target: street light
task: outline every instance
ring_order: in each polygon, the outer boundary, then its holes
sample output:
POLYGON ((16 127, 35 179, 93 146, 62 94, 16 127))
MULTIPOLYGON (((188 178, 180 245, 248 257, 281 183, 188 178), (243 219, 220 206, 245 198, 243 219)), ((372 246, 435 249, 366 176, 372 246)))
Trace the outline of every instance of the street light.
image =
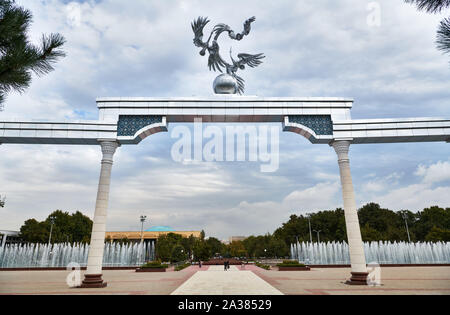
POLYGON ((406 229, 408 238, 408 241, 411 242, 411 240, 408 226, 407 219, 406 211, 402 211, 401 214, 401 215, 403 218, 405 222, 406 229))
POLYGON ((310 240, 311 245, 313 241, 312 242, 312 237, 311 224, 310 220, 311 214, 308 213, 307 216, 309 224, 309 228, 310 240))
POLYGON ((321 230, 312 230, 317 233, 318 244, 319 242, 320 244, 320 234, 321 230))
POLYGON ((143 242, 143 229, 144 221, 145 223, 147 217, 145 215, 141 215, 140 217, 141 225, 141 242, 143 242))
POLYGON ((51 241, 53 226, 55 224, 56 218, 55 216, 50 216, 49 219, 51 223, 51 228, 49 238, 48 244, 50 247, 51 241))

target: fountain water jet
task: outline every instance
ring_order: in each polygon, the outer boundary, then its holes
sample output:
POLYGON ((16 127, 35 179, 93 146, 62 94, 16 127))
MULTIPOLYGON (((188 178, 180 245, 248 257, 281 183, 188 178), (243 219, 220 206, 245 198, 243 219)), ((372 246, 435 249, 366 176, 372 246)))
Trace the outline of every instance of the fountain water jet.
MULTIPOLYGON (((76 243, 77 244, 56 244, 52 245, 44 244, 30 244, 22 245, 18 244, 10 245, 0 248, 0 268, 48 268, 65 267, 72 262, 76 263, 83 267, 87 264, 89 245, 76 243)), ((103 260, 103 266, 108 267, 119 267, 138 266, 148 260, 153 260, 155 257, 155 245, 152 241, 151 243, 134 243, 127 244, 109 243, 105 244, 105 250, 103 260)))
MULTIPOLYGON (((425 243, 389 242, 367 242, 363 244, 367 262, 375 262, 379 264, 450 264, 450 242, 425 243)), ((344 242, 310 243, 300 242, 302 243, 291 244, 291 258, 307 264, 316 265, 333 265, 350 264, 348 244, 344 242)))

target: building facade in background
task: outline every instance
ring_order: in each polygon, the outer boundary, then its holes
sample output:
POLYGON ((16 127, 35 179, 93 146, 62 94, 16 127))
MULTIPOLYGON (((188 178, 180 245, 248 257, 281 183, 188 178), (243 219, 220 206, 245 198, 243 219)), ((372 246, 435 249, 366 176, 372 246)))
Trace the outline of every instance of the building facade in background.
POLYGON ((118 231, 106 232, 106 240, 113 242, 113 241, 126 240, 133 242, 148 241, 156 241, 160 235, 165 235, 172 233, 177 234, 187 238, 192 235, 199 238, 202 231, 177 231, 170 227, 166 226, 156 226, 142 232, 140 231, 118 231))

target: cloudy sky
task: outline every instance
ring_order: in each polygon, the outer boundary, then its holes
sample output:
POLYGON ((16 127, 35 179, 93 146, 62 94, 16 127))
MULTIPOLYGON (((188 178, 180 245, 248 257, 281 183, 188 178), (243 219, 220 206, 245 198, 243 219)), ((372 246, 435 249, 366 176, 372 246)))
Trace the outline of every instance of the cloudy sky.
MULTIPOLYGON (((377 1, 381 10, 379 27, 370 23, 369 0, 323 0, 319 1, 279 0, 224 1, 188 0, 184 1, 108 0, 71 2, 60 0, 18 0, 20 4, 30 9, 35 15, 30 37, 37 43, 42 33, 59 32, 65 36, 67 57, 56 64, 56 71, 42 78, 35 78, 31 87, 24 94, 9 94, 1 119, 97 120, 96 96, 211 96, 211 83, 217 74, 207 71, 206 58, 201 58, 192 43, 191 21, 199 16, 208 16, 213 24, 224 22, 240 32, 244 20, 253 15, 257 17, 250 35, 240 42, 222 41, 223 48, 233 45, 233 52, 266 53, 264 65, 244 73, 247 95, 270 96, 306 96, 349 97, 355 99, 352 118, 433 117, 449 117, 450 81, 449 56, 442 55, 435 47, 436 27, 444 15, 431 15, 421 12, 400 0, 377 1)), ((108 230, 139 230, 139 215, 144 214, 151 220, 145 225, 168 225, 180 230, 205 230, 208 235, 225 239, 232 235, 246 235, 272 232, 293 214, 341 207, 342 203, 337 162, 335 152, 327 145, 313 145, 299 135, 280 132, 280 167, 276 173, 261 173, 258 163, 243 162, 182 164, 171 160, 170 150, 176 139, 171 138, 172 125, 168 132, 151 136, 137 146, 122 146, 115 157, 110 198, 108 230)), ((7 206, 0 210, 0 229, 18 230, 25 219, 33 217, 43 221, 52 210, 81 211, 93 217, 101 155, 98 147, 1 145, 0 150, 0 195, 7 195, 7 206)), ((450 206, 450 145, 445 143, 356 145, 351 147, 351 164, 358 206, 372 201, 394 210, 408 209, 416 211, 432 205, 450 206)))

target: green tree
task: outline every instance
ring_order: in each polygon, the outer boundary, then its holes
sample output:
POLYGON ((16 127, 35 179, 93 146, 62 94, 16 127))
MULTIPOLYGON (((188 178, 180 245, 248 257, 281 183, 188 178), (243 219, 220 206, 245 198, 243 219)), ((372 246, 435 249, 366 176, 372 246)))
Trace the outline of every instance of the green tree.
POLYGON ((170 260, 173 264, 174 263, 185 261, 186 257, 186 253, 183 246, 179 244, 176 244, 172 249, 172 251, 170 260))
MULTIPOLYGON (((415 4, 419 10, 423 10, 429 13, 441 13, 445 9, 450 8, 450 0, 405 0, 405 2, 415 4)), ((437 48, 445 53, 450 53, 450 18, 444 18, 440 23, 437 33, 437 38, 436 42, 437 44, 437 48)))
POLYGON ((361 233, 362 239, 365 243, 366 242, 378 241, 382 239, 382 234, 379 232, 374 228, 370 227, 368 223, 365 224, 365 225, 361 227, 361 233))
POLYGON ((193 249, 196 239, 192 234, 190 236, 186 238, 182 238, 181 243, 185 251, 188 255, 189 258, 192 257, 193 249))
POLYGON ((48 242, 51 226, 50 216, 55 218, 53 228, 51 241, 52 243, 75 242, 81 242, 88 243, 90 239, 92 228, 92 220, 78 211, 71 215, 67 212, 64 212, 60 210, 56 210, 49 215, 45 221, 41 222, 36 221, 35 219, 27 220, 21 228, 20 233, 22 238, 25 242, 36 243, 44 243, 48 242))
POLYGON ((435 227, 442 229, 446 229, 450 228, 450 208, 441 208, 437 206, 433 206, 429 208, 426 208, 418 213, 417 214, 417 219, 413 226, 410 227, 410 229, 416 236, 419 241, 424 241, 429 232, 435 227))
POLYGON ((90 238, 92 230, 93 221, 88 217, 82 214, 82 213, 78 211, 71 215, 70 222, 70 229, 69 233, 71 242, 81 242, 86 243, 90 242, 90 238))
POLYGON ((199 260, 204 261, 208 260, 211 256, 210 255, 210 250, 206 241, 201 239, 197 239, 194 245, 193 253, 194 255, 194 260, 199 261, 199 260))
POLYGON ((169 233, 165 235, 160 235, 157 240, 155 249, 156 251, 156 256, 163 261, 170 261, 173 249, 176 245, 181 245, 182 240, 183 238, 181 235, 173 233, 169 233))
POLYGON ((274 258, 290 256, 289 255, 289 248, 286 243, 282 240, 274 237, 272 236, 269 241, 267 249, 268 255, 271 257, 276 257, 274 258))
POLYGON ((206 243, 210 251, 210 255, 211 257, 217 254, 222 254, 224 251, 224 245, 221 241, 216 238, 212 237, 209 237, 206 241, 206 243))
POLYGON ((230 252, 231 256, 233 257, 237 257, 246 256, 246 250, 244 245, 242 241, 234 241, 229 244, 230 252))
POLYGON ((26 220, 20 229, 20 233, 22 240, 26 242, 37 243, 44 243, 48 242, 49 236, 49 230, 47 226, 44 222, 39 222, 34 219, 26 220))
POLYGON ((40 47, 32 44, 28 38, 29 30, 32 20, 32 12, 17 5, 14 0, 0 0, 0 105, 3 103, 5 94, 13 90, 22 92, 31 85, 32 72, 38 75, 43 75, 48 73, 53 70, 52 64, 56 62, 60 57, 64 57, 65 53, 60 48, 64 45, 65 41, 64 37, 56 33, 42 36, 42 42, 40 47))
POLYGON ((450 242, 450 229, 445 229, 434 226, 428 234, 426 235, 425 240, 429 242, 450 242))

